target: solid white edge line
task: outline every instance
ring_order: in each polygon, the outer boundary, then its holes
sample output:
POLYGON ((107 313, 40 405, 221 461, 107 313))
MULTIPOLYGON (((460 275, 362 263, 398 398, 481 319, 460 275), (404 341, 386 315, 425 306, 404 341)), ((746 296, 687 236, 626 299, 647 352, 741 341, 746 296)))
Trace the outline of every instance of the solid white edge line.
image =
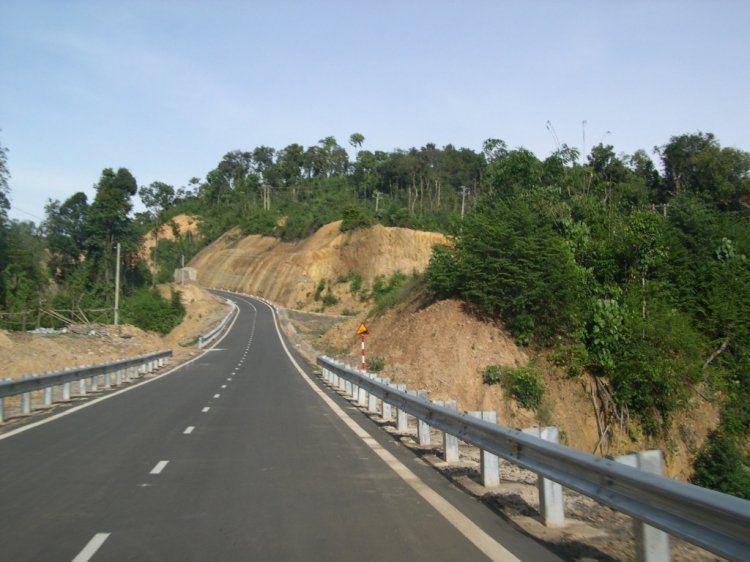
POLYGON ((299 365, 289 351, 279 329, 274 308, 263 301, 260 301, 271 309, 277 334, 290 360, 300 374, 309 385, 354 433, 358 436, 412 488, 493 562, 519 562, 521 561, 479 527, 464 514, 427 485, 422 480, 382 446, 363 429, 322 390, 315 384, 299 365))
POLYGON ((191 434, 195 428, 195 426, 188 426, 183 433, 186 434, 191 434))
POLYGON ((150 472, 150 474, 160 474, 166 466, 167 465, 169 461, 159 461, 156 465, 150 472))
POLYGON ((228 335, 239 316, 239 308, 237 308, 237 313, 223 335, 212 345, 195 357, 187 361, 176 366, 162 374, 150 379, 142 381, 115 391, 98 398, 88 401, 80 405, 45 419, 23 426, 0 435, 0 440, 4 439, 58 419, 100 402, 134 389, 153 382, 173 373, 202 357, 206 353, 212 350, 228 335))
POLYGON ((89 542, 79 554, 74 558, 72 562, 88 562, 110 535, 112 533, 97 533, 89 542))

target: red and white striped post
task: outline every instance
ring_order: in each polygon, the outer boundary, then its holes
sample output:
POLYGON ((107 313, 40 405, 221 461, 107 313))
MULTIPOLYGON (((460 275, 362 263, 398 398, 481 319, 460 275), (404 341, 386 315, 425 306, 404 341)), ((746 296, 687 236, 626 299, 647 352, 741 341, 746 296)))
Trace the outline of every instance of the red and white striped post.
POLYGON ((364 324, 362 322, 357 330, 356 335, 361 335, 361 367, 364 372, 366 370, 365 355, 365 336, 370 334, 369 332, 364 324))

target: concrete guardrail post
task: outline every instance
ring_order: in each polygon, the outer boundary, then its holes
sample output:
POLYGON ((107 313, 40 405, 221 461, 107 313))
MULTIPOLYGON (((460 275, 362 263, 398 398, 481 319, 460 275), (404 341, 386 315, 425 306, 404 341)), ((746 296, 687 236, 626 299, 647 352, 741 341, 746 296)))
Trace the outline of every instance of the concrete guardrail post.
POLYGON ((79 389, 78 394, 81 395, 86 395, 87 393, 86 382, 86 378, 80 378, 78 382, 79 382, 79 389))
MULTIPOLYGON (((31 413, 31 395, 30 391, 25 393, 22 393, 21 398, 21 409, 22 413, 27 414, 31 413)), ((30 378, 30 375, 23 375, 22 378, 25 379, 30 378)))
MULTIPOLYGON (((386 420, 390 420, 392 417, 392 411, 391 404, 387 403, 385 400, 381 400, 381 415, 382 419, 386 420)), ((381 378, 380 381, 384 384, 390 386, 390 378, 381 378)))
MULTIPOLYGON (((406 412, 402 409, 396 408, 396 427, 397 431, 408 431, 408 416, 406 412)), ((392 386, 397 390, 403 392, 407 392, 407 384, 396 384, 392 386)))
MULTIPOLYGON (((669 562, 670 558, 669 537, 667 533, 634 519, 634 531, 637 562, 669 562)), ((614 457, 614 461, 656 474, 663 475, 662 464, 662 450, 652 449, 622 456, 614 457)))
MULTIPOLYGON (((431 438, 430 427, 428 423, 420 419, 417 419, 417 432, 419 445, 424 446, 431 445, 431 438)), ((419 398, 428 401, 428 390, 417 390, 415 395, 419 398)))
POLYGON ((94 375, 96 376, 91 377, 91 383, 90 387, 92 392, 98 392, 99 375, 94 375))
MULTIPOLYGON (((443 460, 448 463, 451 462, 456 462, 460 460, 459 451, 458 438, 455 436, 445 432, 443 432, 443 460)), ((435 401, 434 403, 452 410, 457 410, 457 402, 454 400, 448 400, 446 401, 435 401)))
MULTIPOLYGON (((565 518, 563 490, 561 485, 542 477, 538 477, 537 484, 539 495, 540 514, 541 522, 546 526, 552 528, 565 527, 565 518)), ((559 430, 557 426, 549 426, 547 427, 538 427, 521 429, 522 433, 530 435, 555 443, 559 443, 559 430)))
MULTIPOLYGON (((373 412, 377 412, 377 398, 373 393, 368 393, 368 411, 373 412)), ((372 378, 378 382, 383 382, 379 377, 373 376, 372 378)))
MULTIPOLYGON (((356 397, 357 403, 362 406, 366 406, 368 403, 368 398, 369 394, 364 387, 358 387, 358 393, 356 397)), ((369 377, 370 375, 361 369, 357 369, 359 374, 364 377, 369 377)))
MULTIPOLYGON (((498 457, 484 450, 481 450, 481 464, 482 484, 486 487, 494 487, 499 485, 499 464, 498 457)), ((496 411, 472 411, 467 413, 474 417, 493 423, 497 423, 497 416, 496 411)))
POLYGON ((122 382, 122 371, 123 370, 119 369, 116 371, 115 380, 115 386, 121 386, 122 382))
POLYGON ((351 396, 353 396, 353 386, 350 380, 344 379, 344 391, 351 396))
POLYGON ((112 384, 111 372, 106 372, 104 375, 104 388, 107 389, 111 388, 112 384))
MULTIPOLYGON (((52 387, 48 387, 43 389, 43 404, 46 405, 51 405, 52 403, 52 395, 53 389, 52 387)), ((43 374, 47 374, 50 372, 48 371, 47 371, 43 374)))
POLYGON ((71 398, 71 382, 67 382, 62 384, 62 400, 65 401, 69 401, 71 398))

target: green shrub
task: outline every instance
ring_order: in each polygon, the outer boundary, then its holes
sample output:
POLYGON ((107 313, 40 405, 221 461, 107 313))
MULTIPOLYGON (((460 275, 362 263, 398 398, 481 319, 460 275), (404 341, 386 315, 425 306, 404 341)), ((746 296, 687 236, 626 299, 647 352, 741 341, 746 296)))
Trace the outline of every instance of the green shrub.
POLYGON ((730 435, 716 431, 712 433, 699 452, 694 463, 694 474, 693 481, 697 485, 750 500, 750 459, 743 455, 736 438, 730 435))
POLYGON ((381 372, 385 366, 385 359, 380 357, 375 356, 371 356, 366 358, 366 367, 367 371, 377 373, 381 372))
POLYGON ((374 222, 373 218, 366 214, 362 208, 356 205, 349 205, 344 208, 343 215, 343 220, 340 227, 340 231, 344 232, 358 228, 368 227, 372 225, 374 222))
POLYGON ((316 288, 315 294, 314 295, 314 299, 316 302, 320 300, 321 296, 321 294, 325 288, 326 284, 326 278, 321 278, 316 288))
POLYGON ((170 300, 163 298, 157 289, 142 289, 137 291, 123 301, 122 312, 123 321, 144 330, 165 334, 181 322, 186 312, 182 300, 182 292, 172 290, 170 300))
POLYGON ((532 410, 537 411, 542 407, 545 391, 542 375, 531 366, 514 368, 495 366, 489 366, 485 369, 484 382, 489 385, 500 383, 504 388, 508 396, 514 398, 520 406, 532 410))

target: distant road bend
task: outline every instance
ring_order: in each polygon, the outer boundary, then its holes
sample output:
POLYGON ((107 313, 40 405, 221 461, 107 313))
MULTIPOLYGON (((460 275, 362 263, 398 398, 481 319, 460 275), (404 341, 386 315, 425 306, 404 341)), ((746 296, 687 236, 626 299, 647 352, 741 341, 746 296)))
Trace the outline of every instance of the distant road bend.
POLYGON ((272 308, 258 300, 216 292, 237 302, 239 310, 228 331, 205 353, 166 374, 91 401, 76 412, 49 417, 33 427, 0 435, 0 561, 35 561, 317 561, 501 561, 505 562, 561 560, 534 540, 520 534, 482 504, 450 486, 449 482, 391 439, 358 410, 311 375, 311 369, 282 338, 272 308))

